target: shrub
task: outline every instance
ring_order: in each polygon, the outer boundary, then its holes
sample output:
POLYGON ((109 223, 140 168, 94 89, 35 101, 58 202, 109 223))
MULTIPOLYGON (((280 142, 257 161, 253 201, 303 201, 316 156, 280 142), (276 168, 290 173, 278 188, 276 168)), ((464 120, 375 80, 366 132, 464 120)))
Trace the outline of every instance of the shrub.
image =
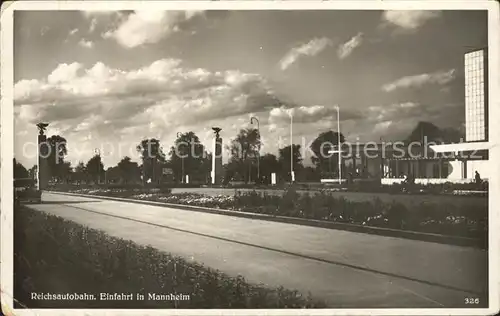
POLYGON ((235 190, 235 195, 206 196, 202 194, 192 193, 171 194, 169 189, 159 189, 155 191, 143 188, 131 190, 123 190, 83 189, 73 192, 97 194, 108 196, 130 197, 135 199, 139 199, 223 209, 280 216, 286 216, 372 226, 468 237, 484 238, 487 231, 487 222, 488 208, 484 205, 478 205, 475 209, 471 209, 468 203, 457 207, 456 203, 440 202, 415 204, 410 206, 397 202, 383 202, 378 198, 368 201, 354 201, 348 200, 342 196, 336 197, 330 192, 322 191, 314 194, 298 193, 295 186, 290 186, 281 196, 274 194, 268 194, 257 191, 244 192, 235 190))

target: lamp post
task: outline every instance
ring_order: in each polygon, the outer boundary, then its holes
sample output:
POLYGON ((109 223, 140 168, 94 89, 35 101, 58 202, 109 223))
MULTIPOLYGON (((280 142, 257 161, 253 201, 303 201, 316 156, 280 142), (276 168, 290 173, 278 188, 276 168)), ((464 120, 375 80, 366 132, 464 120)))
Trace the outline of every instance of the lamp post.
MULTIPOLYGON (((101 172, 100 167, 100 159, 99 159, 97 168, 98 174, 98 184, 100 184, 100 170, 101 172)), ((100 157, 100 150, 96 148, 95 147, 94 153, 98 156, 100 157)))
POLYGON ((290 152, 291 156, 290 158, 291 176, 291 183, 293 183, 295 179, 294 175, 293 166, 293 114, 292 109, 289 114, 290 116, 290 152))
MULTIPOLYGON (((181 168, 182 178, 182 182, 183 184, 185 180, 184 169, 184 156, 182 153, 181 158, 181 168)), ((179 133, 178 131, 177 136, 179 139, 182 135, 182 133, 180 132, 179 133)))
POLYGON ((258 142, 258 146, 257 165, 257 181, 260 181, 260 126, 259 121, 257 117, 251 117, 250 122, 250 124, 253 124, 254 119, 257 123, 258 138, 259 144, 258 142))
POLYGON ((338 146, 338 166, 339 170, 338 174, 339 184, 341 184, 342 179, 341 158, 342 160, 341 153, 341 146, 340 127, 340 112, 339 107, 340 106, 336 105, 334 106, 337 111, 337 126, 338 146))

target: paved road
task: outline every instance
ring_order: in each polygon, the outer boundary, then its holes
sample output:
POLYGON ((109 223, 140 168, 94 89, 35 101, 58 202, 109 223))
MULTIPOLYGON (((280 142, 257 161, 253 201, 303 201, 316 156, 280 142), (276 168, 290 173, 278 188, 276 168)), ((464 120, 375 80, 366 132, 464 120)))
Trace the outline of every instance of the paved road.
POLYGON ((230 275, 242 274, 248 281, 274 287, 282 285, 326 300, 331 307, 373 307, 466 307, 463 303, 465 297, 479 297, 482 303, 487 303, 484 293, 487 287, 487 252, 477 249, 326 229, 182 210, 171 208, 64 195, 43 193, 44 204, 30 205, 34 209, 57 215, 106 232, 114 236, 127 239, 187 258, 221 270, 230 275))
MULTIPOLYGON (((391 202, 395 200, 408 206, 424 202, 429 203, 438 203, 443 202, 450 203, 454 205, 468 205, 473 208, 480 206, 488 206, 488 197, 470 197, 458 196, 436 195, 416 195, 400 194, 378 193, 352 192, 331 192, 334 196, 338 197, 342 196, 351 201, 371 201, 377 197, 386 202, 391 202)), ((212 196, 221 195, 232 195, 235 193, 235 189, 225 188, 174 188, 172 193, 193 193, 204 194, 212 196)), ((274 195, 283 195, 283 190, 268 190, 262 189, 257 191, 274 195)), ((301 194, 316 194, 320 192, 316 191, 312 191, 298 190, 297 192, 301 194)), ((253 191, 253 189, 237 189, 238 191, 247 192, 253 191)))

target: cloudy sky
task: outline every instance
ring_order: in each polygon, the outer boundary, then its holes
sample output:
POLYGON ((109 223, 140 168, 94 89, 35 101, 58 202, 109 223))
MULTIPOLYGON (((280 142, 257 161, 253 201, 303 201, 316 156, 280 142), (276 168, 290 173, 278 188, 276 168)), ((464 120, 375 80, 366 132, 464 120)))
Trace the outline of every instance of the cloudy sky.
POLYGON ((15 93, 15 157, 29 168, 36 162, 33 146, 24 146, 36 138, 35 122, 50 121, 48 135, 58 134, 68 139, 69 159, 72 163, 88 160, 95 148, 100 148, 106 166, 114 165, 126 154, 136 159, 135 145, 145 137, 159 138, 164 147, 170 147, 178 132, 195 131, 206 146, 210 146, 211 126, 220 126, 225 141, 235 136, 241 128, 248 127, 251 115, 258 117, 264 145, 263 152, 277 153, 278 146, 289 143, 290 123, 289 113, 293 115, 294 143, 310 142, 320 132, 337 129, 335 103, 340 106, 341 131, 350 141, 393 140, 402 138, 422 119, 444 127, 459 126, 464 123, 463 52, 487 45, 486 11, 330 11, 221 11, 189 12, 181 11, 119 12, 79 11, 53 12, 16 12, 14 17, 15 93))

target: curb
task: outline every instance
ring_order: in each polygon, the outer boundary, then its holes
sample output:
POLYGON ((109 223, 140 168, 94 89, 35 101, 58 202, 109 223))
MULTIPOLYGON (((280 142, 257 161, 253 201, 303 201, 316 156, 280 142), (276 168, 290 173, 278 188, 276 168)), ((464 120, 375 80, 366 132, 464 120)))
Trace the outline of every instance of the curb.
POLYGON ((85 194, 54 191, 44 191, 44 192, 71 196, 75 196, 117 201, 163 207, 173 207, 180 209, 195 211, 214 214, 277 222, 322 228, 342 230, 353 232, 370 234, 389 237, 403 238, 407 239, 445 244, 486 249, 488 248, 487 241, 487 236, 483 239, 470 238, 428 233, 409 231, 394 229, 343 223, 309 219, 281 216, 276 216, 265 214, 244 212, 198 206, 142 200, 85 194))

